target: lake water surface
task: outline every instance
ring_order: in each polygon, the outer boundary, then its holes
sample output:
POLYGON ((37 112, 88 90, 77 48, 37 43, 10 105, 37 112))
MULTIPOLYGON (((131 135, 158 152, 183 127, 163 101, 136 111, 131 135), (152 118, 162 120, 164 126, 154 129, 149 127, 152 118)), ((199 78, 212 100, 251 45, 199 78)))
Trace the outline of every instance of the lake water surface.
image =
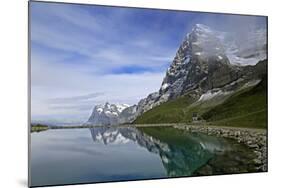
POLYGON ((218 160, 214 163, 219 166, 211 172, 218 174, 230 172, 238 166, 245 165, 242 161, 247 161, 251 160, 252 154, 246 146, 238 144, 234 141, 229 139, 219 138, 202 134, 187 132, 170 127, 149 127, 143 128, 123 127, 115 128, 98 127, 89 129, 53 129, 37 133, 31 133, 31 158, 30 162, 31 172, 31 186, 70 184, 95 182, 116 181, 185 176, 191 176, 198 175, 198 170, 203 167, 212 160, 218 160), (216 163, 228 164, 228 167, 222 166, 216 163))

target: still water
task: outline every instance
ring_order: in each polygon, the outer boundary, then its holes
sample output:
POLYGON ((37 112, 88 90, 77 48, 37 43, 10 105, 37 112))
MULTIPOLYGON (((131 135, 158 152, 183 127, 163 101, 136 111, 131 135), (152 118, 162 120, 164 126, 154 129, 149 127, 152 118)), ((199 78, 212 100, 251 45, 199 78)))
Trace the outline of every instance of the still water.
POLYGON ((221 163, 233 164, 234 166, 241 165, 241 160, 236 164, 231 156, 235 156, 235 159, 243 159, 246 155, 246 160, 250 160, 248 148, 229 139, 219 138, 202 134, 188 132, 170 127, 151 127, 143 128, 123 127, 115 128, 98 127, 89 129, 53 129, 37 133, 31 133, 31 158, 30 162, 31 172, 31 186, 53 185, 82 183, 129 180, 199 175, 197 171, 211 160, 219 157, 223 160, 221 163))

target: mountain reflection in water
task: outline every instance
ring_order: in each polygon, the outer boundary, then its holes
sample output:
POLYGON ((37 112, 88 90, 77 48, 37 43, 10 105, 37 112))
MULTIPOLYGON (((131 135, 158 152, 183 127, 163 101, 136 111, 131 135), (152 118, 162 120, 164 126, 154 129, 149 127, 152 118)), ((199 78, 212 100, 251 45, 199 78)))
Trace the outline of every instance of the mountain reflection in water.
POLYGON ((248 147, 233 140, 184 131, 170 127, 163 126, 159 127, 144 127, 140 128, 128 127, 97 127, 89 129, 52 129, 45 131, 31 134, 31 158, 30 162, 31 186, 54 185, 93 182, 118 181, 161 178, 185 176, 191 176, 248 172, 255 172, 255 166, 250 164, 255 155, 248 147))
POLYGON ((196 133, 191 133, 170 127, 147 127, 143 128, 125 127, 121 127, 117 128, 113 127, 99 127, 95 128, 91 128, 90 130, 93 141, 106 145, 115 144, 125 144, 132 140, 140 146, 147 149, 150 152, 159 155, 168 177, 183 176, 189 176, 193 174, 195 170, 196 170, 208 162, 214 155, 219 153, 221 154, 230 149, 229 143, 224 139, 196 133))

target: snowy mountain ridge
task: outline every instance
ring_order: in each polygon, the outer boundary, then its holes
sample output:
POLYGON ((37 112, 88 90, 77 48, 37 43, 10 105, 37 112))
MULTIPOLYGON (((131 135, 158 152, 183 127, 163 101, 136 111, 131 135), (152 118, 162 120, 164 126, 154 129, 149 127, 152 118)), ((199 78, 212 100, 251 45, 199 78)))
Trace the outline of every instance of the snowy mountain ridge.
POLYGON ((111 104, 107 102, 105 104, 101 105, 96 105, 94 108, 90 117, 86 123, 86 124, 95 125, 116 125, 131 121, 130 120, 130 117, 135 113, 135 109, 134 111, 135 106, 130 106, 126 104, 111 104))

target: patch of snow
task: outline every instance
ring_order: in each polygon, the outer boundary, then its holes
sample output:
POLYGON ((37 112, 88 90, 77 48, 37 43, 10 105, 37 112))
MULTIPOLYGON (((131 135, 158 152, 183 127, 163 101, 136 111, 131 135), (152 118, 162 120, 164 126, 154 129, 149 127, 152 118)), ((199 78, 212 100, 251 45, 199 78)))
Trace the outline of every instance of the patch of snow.
POLYGON ((259 84, 261 80, 259 79, 257 80, 253 80, 246 83, 241 87, 244 88, 245 88, 254 86, 258 84, 258 82, 259 84))
POLYGON ((125 104, 116 104, 117 109, 120 114, 124 109, 125 109, 129 107, 131 105, 125 104))
POLYGON ((100 107, 95 110, 99 113, 100 113, 104 110, 100 107))
POLYGON ((201 96, 198 101, 205 101, 210 99, 214 97, 220 93, 221 91, 211 93, 213 92, 209 91, 205 93, 201 95, 201 96))
POLYGON ((161 90, 165 90, 168 86, 169 88, 169 85, 170 84, 166 83, 162 85, 161 90))
POLYGON ((202 94, 198 101, 206 101, 211 99, 217 96, 226 95, 230 93, 231 92, 224 92, 220 90, 218 91, 214 91, 210 90, 210 91, 205 92, 207 93, 202 94))
POLYGON ((110 117, 114 116, 118 116, 118 113, 116 112, 109 111, 105 111, 105 114, 108 116, 112 116, 110 117))

